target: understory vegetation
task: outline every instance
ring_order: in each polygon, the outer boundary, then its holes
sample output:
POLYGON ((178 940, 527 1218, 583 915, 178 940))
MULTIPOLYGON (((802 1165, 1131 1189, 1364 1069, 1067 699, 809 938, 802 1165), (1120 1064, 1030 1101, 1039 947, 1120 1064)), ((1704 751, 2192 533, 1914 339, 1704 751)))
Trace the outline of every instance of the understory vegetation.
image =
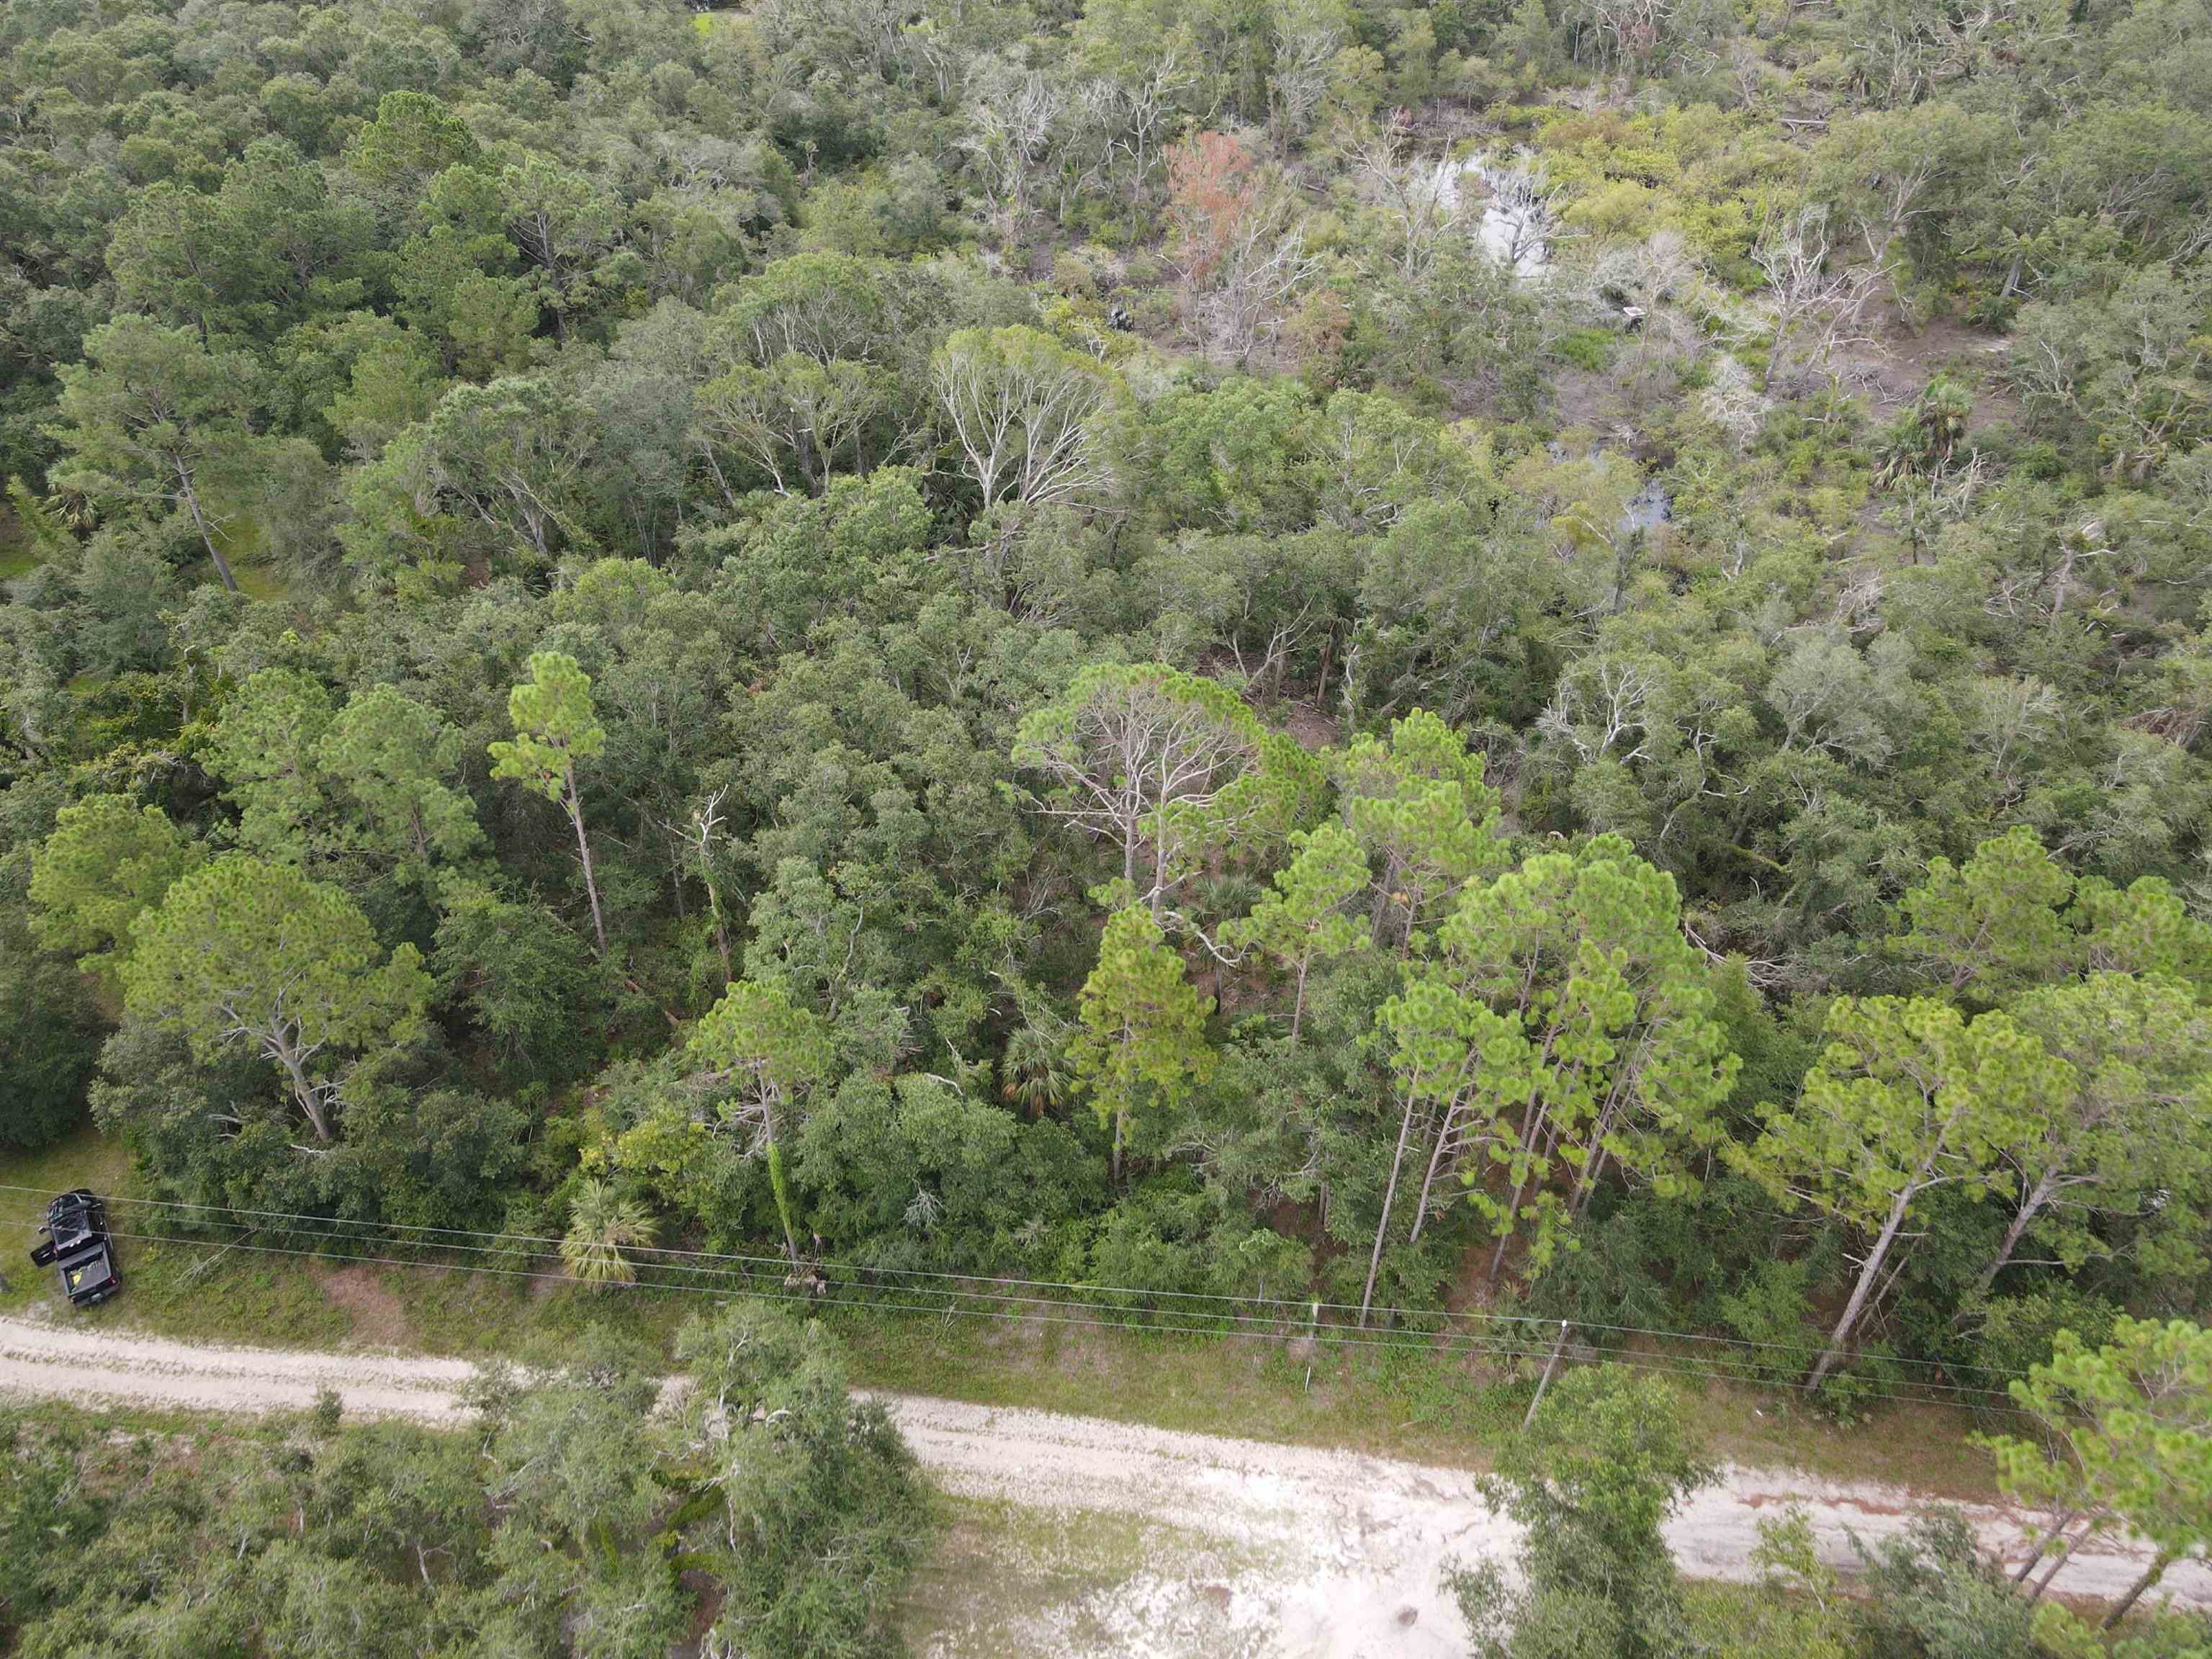
POLYGON ((1800 1506, 1759 1524, 1756 1589, 1683 1584, 1660 1528, 1687 1497, 1717 1477, 1685 1429, 1669 1384, 1606 1366, 1570 1376, 1501 1459, 1498 1474, 1486 1483, 1491 1500, 1529 1529, 1513 1572, 1497 1562, 1450 1567, 1446 1576, 1481 1659, 1641 1659, 1714 1653, 1757 1659, 2179 1659, 2206 1651, 2203 1621, 2169 1614, 2138 1620, 2109 1640, 2061 1601, 2019 1594, 2014 1572, 1984 1552, 1962 1512, 1936 1505, 1913 1516, 1899 1533, 1877 1541, 1850 1535, 1856 1568, 1848 1580, 1820 1556, 1808 1513, 1800 1506))
MULTIPOLYGON (((306 1250, 510 1236, 542 1269, 611 1285, 727 1252, 764 1293, 1003 1276, 1126 1313, 1261 1299, 1273 1322, 1422 1334, 1486 1317, 1540 1321, 1574 1358, 1691 1338, 1711 1363, 1855 1421, 1937 1393, 1999 1416, 2044 1366, 2118 1357, 2037 1401, 2048 1430, 2006 1479, 2051 1489, 2055 1540, 2158 1512, 2182 1557, 2212 1533, 2203 1492, 2081 1496, 2079 1439, 2128 1390, 2203 1434, 2192 1334, 2212 1281, 2212 21, 2204 0, 775 0, 700 13, 664 0, 347 0, 331 5, 4 0, 0 31, 0 1145, 37 1148, 90 1116, 131 1152, 139 1227, 306 1250)), ((453 1589, 496 1579, 494 1538, 453 1589)))
POLYGON ((740 1304, 687 1325, 677 1345, 694 1386, 675 1410, 655 1412, 660 1355, 598 1335, 546 1355, 534 1370, 489 1370, 467 1422, 443 1432, 398 1423, 346 1424, 331 1394, 311 1413, 254 1431, 231 1425, 134 1431, 50 1413, 0 1415, 9 1459, 0 1502, 0 1639, 19 1656, 281 1654, 303 1659, 431 1654, 489 1659, 568 1650, 611 1659, 659 1659, 679 1640, 715 1659, 886 1651, 896 1595, 927 1536, 928 1510, 908 1455, 879 1405, 849 1399, 834 1345, 781 1310, 740 1304))

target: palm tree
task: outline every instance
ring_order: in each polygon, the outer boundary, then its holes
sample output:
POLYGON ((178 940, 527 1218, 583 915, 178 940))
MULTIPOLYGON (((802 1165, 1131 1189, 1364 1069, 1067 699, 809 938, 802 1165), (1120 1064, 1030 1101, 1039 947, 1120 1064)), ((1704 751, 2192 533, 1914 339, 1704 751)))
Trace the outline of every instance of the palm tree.
POLYGON ((1036 1118, 1062 1103, 1067 1089, 1060 1044, 1054 1036, 1035 1024, 1026 1024, 1012 1033, 1002 1063, 1001 1097, 1023 1106, 1028 1116, 1036 1118))
POLYGON ((1964 441, 1972 411, 1971 394, 1963 385, 1939 374, 1929 383, 1911 409, 1898 417, 1877 441, 1875 483, 1885 489, 1915 476, 1936 476, 1949 464, 1959 445, 1964 441))
POLYGON ((1929 435, 1917 411, 1908 411, 1899 416, 1878 439, 1875 446, 1876 470, 1874 481, 1878 488, 1891 489, 1920 473, 1927 463, 1930 448, 1929 435))
POLYGON ((609 1184, 596 1179, 585 1180, 571 1203, 571 1225, 558 1249, 569 1276, 585 1284, 598 1285, 634 1283, 635 1273, 623 1249, 650 1245, 656 1225, 641 1202, 620 1196, 609 1184))
POLYGON ((1938 462, 1948 462, 1965 438, 1972 412, 1972 396, 1966 386, 1942 374, 1931 380, 1919 398, 1915 411, 1923 430, 1930 455, 1938 462))

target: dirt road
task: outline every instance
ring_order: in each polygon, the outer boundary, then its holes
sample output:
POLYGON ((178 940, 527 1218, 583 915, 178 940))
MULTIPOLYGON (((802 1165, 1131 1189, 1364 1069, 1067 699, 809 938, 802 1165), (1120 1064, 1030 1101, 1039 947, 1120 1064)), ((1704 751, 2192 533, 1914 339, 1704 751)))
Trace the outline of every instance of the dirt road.
MULTIPOLYGON (((1222 1540, 1237 1566, 1182 1581, 1170 1568, 1150 1575, 1133 1610, 1127 1585, 1116 1587, 1115 1614, 1141 1623, 1118 1631, 1112 1651, 1226 1659, 1361 1659, 1362 1655, 1457 1656, 1464 1649, 1437 1580, 1447 1559, 1473 1560, 1510 1549, 1516 1529, 1486 1506, 1468 1473, 1327 1450, 1167 1431, 1103 1420, 908 1396, 885 1398, 932 1478, 953 1493, 1032 1507, 1112 1513, 1222 1540)), ((324 1385, 337 1387, 351 1414, 454 1422, 471 1367, 463 1360, 198 1346, 74 1325, 0 1319, 0 1392, 222 1413, 305 1407, 324 1385)), ((1668 1538, 1686 1571, 1707 1577, 1748 1578, 1758 1519, 1797 1502, 1807 1506, 1825 1552, 1839 1564, 1851 1559, 1846 1528, 1870 1540, 1900 1530, 1917 1504, 1902 1490, 1732 1467, 1669 1524, 1668 1538)), ((2148 1553, 2112 1543, 2075 1554, 2057 1582, 2059 1590, 2083 1596, 2114 1596, 2135 1578, 2148 1553)), ((2193 1563, 2172 1569, 2161 1588, 2178 1605, 2212 1609, 2212 1571, 2193 1563)), ((1984 1506, 1968 1511, 1991 1548, 2017 1551, 2022 1529, 2004 1510, 1984 1506)))

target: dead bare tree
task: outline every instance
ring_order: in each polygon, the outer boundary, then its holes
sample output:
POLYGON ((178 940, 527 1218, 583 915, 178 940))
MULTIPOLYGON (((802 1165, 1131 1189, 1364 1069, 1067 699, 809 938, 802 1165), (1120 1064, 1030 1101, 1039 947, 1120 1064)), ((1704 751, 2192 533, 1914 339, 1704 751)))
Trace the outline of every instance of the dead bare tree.
POLYGON ((1459 222, 1461 210, 1456 165, 1447 160, 1430 163, 1406 155, 1412 125, 1407 112, 1399 109, 1387 124, 1364 128, 1349 144, 1353 175, 1364 197, 1395 231, 1395 261, 1407 276, 1418 281, 1427 275, 1445 240, 1459 222))
POLYGON ((1894 21, 1891 13, 1878 14, 1883 21, 1847 46, 1861 88, 1872 101, 1891 109, 1914 106, 1937 86, 1966 76, 1981 54, 2001 10, 1993 3, 1938 22, 1923 15, 1912 21, 1894 21))
POLYGON ((722 826, 720 809, 731 789, 726 784, 711 793, 691 813, 688 828, 680 830, 672 823, 666 827, 697 856, 702 879, 707 892, 714 939, 726 985, 733 977, 732 956, 725 915, 721 908, 711 858, 712 845, 722 826))
POLYGON ((1029 213, 1028 193, 1031 173, 1046 151, 1061 111, 1061 93, 1040 73, 1034 73, 985 85, 970 110, 970 131, 961 145, 972 155, 1000 211, 1002 247, 1015 248, 1029 213))
POLYGON ((1077 94, 1086 115, 1104 137, 1104 171, 1125 174, 1131 232, 1138 229, 1153 180, 1163 167, 1168 130, 1175 118, 1177 98, 1193 83, 1195 76, 1176 47, 1170 45, 1133 74, 1122 76, 1097 76, 1084 82, 1077 94))
POLYGON ((1162 918, 1182 886, 1200 872, 1207 852, 1231 844, 1265 805, 1265 797, 1249 782, 1262 762, 1264 733, 1237 694, 1214 682, 1158 664, 1099 665, 1083 672, 1062 696, 1024 719, 1012 754, 1017 765, 1050 780, 1051 788, 1034 802, 1037 811, 1121 852, 1121 878, 1136 900, 1162 918))
POLYGON ((1770 224, 1753 249, 1753 258, 1765 277, 1773 322, 1768 337, 1768 361, 1760 384, 1762 392, 1808 370, 1827 374, 1832 356, 1844 345, 1869 343, 1870 337, 1863 329, 1863 313, 1886 270, 1879 262, 1846 266, 1832 259, 1826 210, 1820 206, 1802 207, 1786 220, 1770 224))
POLYGON ((1649 65, 1678 9, 1673 0, 1580 0, 1567 15, 1575 34, 1575 55, 1579 62, 1585 55, 1586 44, 1601 67, 1608 70, 1626 68, 1640 71, 1649 65))
POLYGON ((1016 327, 995 331, 963 331, 951 336, 932 360, 933 386, 944 421, 987 507, 1007 501, 1034 507, 1073 501, 1103 489, 1113 475, 1097 420, 1111 399, 1111 386, 1092 362, 1035 330, 1016 327))
POLYGON ((1176 149, 1170 158, 1170 221, 1172 246, 1183 270, 1194 323, 1205 349, 1245 368, 1262 337, 1312 275, 1319 262, 1305 249, 1304 224, 1295 197, 1279 179, 1262 173, 1230 135, 1211 132, 1197 134, 1176 149))
POLYGON ((1501 264, 1519 275, 1540 270, 1564 229, 1555 205, 1556 190, 1540 158, 1526 149, 1517 149, 1504 158, 1480 155, 1463 170, 1479 180, 1487 193, 1479 234, 1483 246, 1501 264))
POLYGON ((1295 23, 1279 36, 1273 68, 1268 78, 1269 125, 1280 148, 1303 138, 1311 127, 1314 117, 1328 91, 1333 68, 1344 44, 1340 29, 1332 21, 1315 16, 1295 23))

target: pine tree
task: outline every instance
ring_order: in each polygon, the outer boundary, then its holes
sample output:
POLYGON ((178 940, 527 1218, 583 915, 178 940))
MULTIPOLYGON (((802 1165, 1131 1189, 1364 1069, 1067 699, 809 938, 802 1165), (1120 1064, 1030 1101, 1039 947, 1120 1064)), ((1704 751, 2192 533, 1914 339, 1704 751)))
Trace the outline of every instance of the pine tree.
POLYGON ((1828 1014, 1826 1047, 1791 1106, 1768 1109, 1765 1127, 1753 1145, 1727 1144, 1723 1153, 1778 1195, 1804 1201, 1872 1235, 1857 1281, 1806 1386, 1817 1389, 1842 1355, 1916 1206, 1929 1192, 1949 1184, 1978 1197, 2002 1189, 2008 1181, 2002 1153, 2033 1136, 2046 1104, 2073 1089, 2072 1067, 2046 1054, 2039 1041, 2002 1012, 1987 1013, 1971 1020, 1954 1006, 1929 998, 1839 999, 1828 1014))
POLYGON ((1161 929, 1142 906, 1116 911, 1105 926, 1097 963, 1079 994, 1079 1026, 1070 1042, 1070 1060, 1076 1078, 1090 1088, 1101 1121, 1113 1126, 1112 1175, 1119 1182, 1131 1119, 1140 1111, 1171 1109, 1211 1074, 1215 1057, 1206 1041, 1206 1025, 1212 1004, 1188 984, 1182 958, 1169 947, 1161 929))
POLYGON ((607 957, 607 939, 575 772, 575 762, 597 757, 605 748, 607 733, 596 720, 589 678, 573 658, 560 653, 534 653, 528 660, 532 678, 512 688, 508 710, 517 734, 514 741, 495 741, 489 745, 495 778, 515 779, 563 807, 575 831, 600 957, 607 957))
POLYGON ((1291 1036, 1295 1041, 1300 1030, 1309 974, 1315 965, 1366 947, 1369 928, 1346 913, 1346 904, 1368 885, 1370 874, 1367 860, 1355 839, 1340 826, 1325 825, 1295 838, 1296 855, 1273 878, 1274 890, 1255 906, 1249 917, 1224 931, 1230 943, 1257 945, 1293 975, 1295 988, 1291 1036))
POLYGON ((401 944, 386 958, 369 921, 342 891, 306 878, 297 868, 234 853, 175 882, 157 909, 141 915, 133 926, 134 950, 121 970, 127 1008, 132 1015, 182 1031, 201 1058, 244 1042, 281 1068, 291 1101, 321 1144, 337 1140, 343 1076, 334 1065, 343 1054, 398 1047, 419 1030, 431 984, 413 945, 401 944))

